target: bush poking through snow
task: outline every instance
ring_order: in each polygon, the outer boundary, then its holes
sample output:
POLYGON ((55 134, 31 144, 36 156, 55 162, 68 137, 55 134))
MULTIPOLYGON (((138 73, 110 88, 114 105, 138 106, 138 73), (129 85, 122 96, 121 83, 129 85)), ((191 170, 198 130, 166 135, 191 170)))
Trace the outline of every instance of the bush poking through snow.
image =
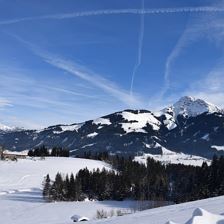
POLYGON ((108 218, 108 214, 107 211, 106 211, 102 209, 103 210, 97 210, 96 218, 99 219, 103 219, 108 218))
POLYGON ((97 210, 96 217, 98 219, 102 219, 109 218, 115 216, 123 216, 128 214, 135 213, 131 210, 116 210, 116 213, 114 210, 110 210, 109 212, 102 209, 103 210, 97 210))

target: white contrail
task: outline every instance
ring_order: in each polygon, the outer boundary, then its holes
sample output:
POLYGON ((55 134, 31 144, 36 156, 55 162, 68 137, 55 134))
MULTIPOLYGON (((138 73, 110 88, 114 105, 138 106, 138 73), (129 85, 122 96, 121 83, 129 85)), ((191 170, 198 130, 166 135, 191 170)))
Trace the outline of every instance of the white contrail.
MULTIPOLYGON (((205 20, 207 21, 201 20, 203 21, 198 21, 196 24, 192 25, 188 23, 184 31, 179 38, 176 43, 174 47, 167 58, 165 66, 164 79, 164 86, 162 90, 159 95, 162 97, 170 90, 171 86, 170 78, 171 74, 171 68, 184 49, 190 44, 196 40, 202 35, 205 35, 203 31, 204 30, 209 29, 208 27, 212 28, 215 25, 209 25, 210 21, 205 20)), ((217 26, 220 24, 214 24, 217 26)))
POLYGON ((131 96, 124 90, 119 87, 114 83, 104 78, 100 75, 96 74, 93 72, 87 69, 86 68, 75 63, 45 52, 37 51, 33 52, 40 56, 43 60, 53 66, 63 70, 86 81, 98 87, 111 95, 115 97, 119 100, 128 105, 134 105, 138 103, 137 99, 131 96))
MULTIPOLYGON (((133 86, 135 77, 139 67, 141 65, 142 57, 143 42, 144 34, 145 24, 144 24, 145 22, 144 13, 141 14, 140 23, 140 28, 138 44, 138 52, 136 64, 135 63, 132 75, 130 91, 130 95, 132 96, 133 92, 133 86)), ((144 0, 142 0, 142 11, 144 11, 144 0)))
MULTIPOLYGON (((194 41, 194 39, 196 39, 198 35, 200 35, 196 30, 200 27, 196 26, 189 28, 188 24, 184 31, 179 38, 168 56, 166 60, 165 66, 164 77, 163 75, 164 84, 160 92, 155 94, 157 95, 152 97, 151 97, 149 101, 149 106, 153 106, 152 102, 159 105, 162 103, 164 103, 165 96, 167 93, 171 88, 171 68, 173 65, 175 61, 180 55, 183 50, 188 46, 188 44, 194 41)), ((202 22, 203 26, 205 25, 202 22)))
POLYGON ((115 83, 107 79, 100 75, 95 73, 87 68, 74 62, 67 60, 40 49, 29 42, 24 40, 21 38, 17 36, 12 34, 7 34, 13 37, 22 43, 28 48, 36 55, 40 57, 42 60, 51 65, 55 67, 65 71, 72 75, 73 75, 81 79, 86 81, 99 88, 106 92, 120 101, 129 106, 138 105, 140 102, 138 98, 133 96, 130 96, 129 92, 125 90, 120 87, 115 83))
POLYGON ((47 15, 32 17, 27 17, 8 20, 0 21, 0 25, 14 24, 26 21, 37 20, 43 20, 48 19, 57 20, 74 18, 81 17, 97 16, 104 15, 128 14, 162 14, 183 13, 188 13, 209 12, 224 12, 224 8, 220 7, 212 7, 208 6, 206 7, 189 7, 169 8, 164 8, 144 9, 145 10, 139 9, 110 9, 102 10, 90 11, 78 12, 66 13, 47 15))
POLYGON ((0 98, 0 109, 5 107, 12 106, 11 102, 7 99, 3 98, 0 98))
POLYGON ((209 33, 209 38, 214 38, 218 39, 214 41, 219 41, 223 39, 223 22, 222 20, 220 21, 213 18, 206 18, 200 17, 200 20, 198 17, 196 21, 195 20, 191 21, 191 24, 189 20, 187 25, 185 29, 178 40, 167 58, 165 66, 164 79, 164 85, 162 90, 159 95, 160 98, 163 98, 166 93, 171 89, 171 69, 177 59, 188 45, 191 44, 197 40, 201 37, 205 39, 209 33), (217 37, 217 32, 219 33, 217 37))
POLYGON ((170 69, 172 65, 175 60, 179 55, 188 40, 187 39, 187 29, 186 29, 179 39, 174 47, 171 52, 166 61, 165 67, 164 80, 164 87, 161 92, 160 95, 162 97, 164 97, 165 93, 170 89, 170 69))

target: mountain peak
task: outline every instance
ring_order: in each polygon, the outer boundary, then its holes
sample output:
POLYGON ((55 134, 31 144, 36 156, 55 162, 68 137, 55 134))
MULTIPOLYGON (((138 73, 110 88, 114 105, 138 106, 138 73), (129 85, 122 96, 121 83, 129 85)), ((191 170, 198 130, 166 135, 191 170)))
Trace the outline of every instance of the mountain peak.
POLYGON ((192 96, 184 96, 180 98, 177 102, 192 102, 196 100, 196 98, 192 96))
POLYGON ((217 112, 221 112, 221 110, 216 106, 201 99, 199 99, 189 96, 183 96, 185 97, 181 97, 177 102, 172 105, 172 110, 174 114, 175 117, 179 115, 180 114, 184 116, 188 116, 190 117, 199 115, 206 112, 211 113, 217 112))
POLYGON ((0 123, 0 131, 11 131, 15 129, 14 127, 10 127, 0 123))

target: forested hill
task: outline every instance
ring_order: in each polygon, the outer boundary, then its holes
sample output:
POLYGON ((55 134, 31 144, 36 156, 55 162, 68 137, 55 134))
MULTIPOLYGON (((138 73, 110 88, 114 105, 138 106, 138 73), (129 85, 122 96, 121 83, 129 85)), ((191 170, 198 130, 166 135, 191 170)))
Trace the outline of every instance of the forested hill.
POLYGON ((96 152, 103 151, 125 155, 139 155, 143 153, 157 154, 161 155, 168 151, 171 153, 181 152, 190 155, 195 155, 210 158, 215 154, 220 155, 224 155, 224 114, 222 110, 202 100, 189 97, 183 97, 176 103, 156 113, 151 112, 147 110, 126 110, 107 115, 97 119, 78 124, 66 125, 56 125, 40 130, 30 130, 5 128, 0 131, 0 145, 3 145, 6 149, 19 151, 28 149, 32 149, 44 145, 49 148, 58 147, 69 149, 71 155, 80 155, 88 151, 96 152))

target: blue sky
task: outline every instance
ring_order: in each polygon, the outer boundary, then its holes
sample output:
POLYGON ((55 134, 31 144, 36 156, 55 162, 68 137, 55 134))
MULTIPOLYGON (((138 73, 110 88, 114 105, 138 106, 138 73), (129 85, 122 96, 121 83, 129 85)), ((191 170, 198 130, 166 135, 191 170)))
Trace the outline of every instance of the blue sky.
POLYGON ((129 108, 141 108, 153 110, 157 110, 175 101, 183 95, 190 95, 207 100, 224 108, 223 44, 224 40, 224 1, 204 0, 122 0, 64 0, 0 0, 0 123, 29 128, 38 128, 60 123, 73 123, 95 118, 109 113, 129 108))

